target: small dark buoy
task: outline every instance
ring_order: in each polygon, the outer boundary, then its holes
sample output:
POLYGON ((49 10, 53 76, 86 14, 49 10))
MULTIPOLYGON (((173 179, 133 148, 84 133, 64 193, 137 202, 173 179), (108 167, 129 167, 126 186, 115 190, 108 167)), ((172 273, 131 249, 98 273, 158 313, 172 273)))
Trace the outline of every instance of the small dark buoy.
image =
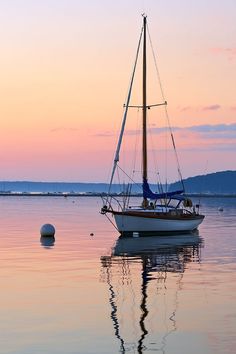
POLYGON ((41 236, 48 237, 46 236, 51 237, 55 235, 55 227, 51 224, 45 224, 41 227, 40 232, 41 236))
POLYGON ((90 233, 90 236, 94 236, 94 233, 90 233))
POLYGON ((223 211, 223 207, 219 207, 218 210, 218 211, 222 212, 223 211))

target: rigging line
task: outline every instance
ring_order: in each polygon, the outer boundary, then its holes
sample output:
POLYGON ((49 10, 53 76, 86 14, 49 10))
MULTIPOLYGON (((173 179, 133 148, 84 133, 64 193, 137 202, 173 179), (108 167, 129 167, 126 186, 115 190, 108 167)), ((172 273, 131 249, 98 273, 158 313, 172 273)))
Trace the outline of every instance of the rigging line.
POLYGON ((117 170, 117 174, 118 184, 121 191, 122 185, 121 180, 119 172, 119 170, 117 170))
POLYGON ((153 140, 153 136, 151 132, 151 128, 149 123, 150 138, 152 150, 152 152, 154 164, 155 170, 154 168, 154 173, 157 174, 157 180, 159 192, 162 193, 162 184, 160 176, 159 171, 158 165, 157 158, 155 151, 156 151, 153 140))
POLYGON ((165 109, 165 110, 168 123, 168 128, 171 135, 171 138, 174 150, 176 160, 178 169, 178 171, 181 183, 184 191, 185 191, 185 189, 182 175, 180 165, 177 151, 174 138, 173 131, 171 127, 169 116, 167 110, 166 106, 165 109))
POLYGON ((147 23, 147 28, 148 36, 152 52, 154 63, 156 70, 157 75, 160 87, 161 94, 163 102, 167 101, 165 99, 165 97, 164 92, 160 76, 160 73, 158 69, 157 62, 155 54, 154 49, 151 38, 149 30, 149 27, 147 23))
POLYGON ((139 139, 139 134, 136 133, 139 131, 139 108, 137 109, 136 124, 136 129, 135 140, 134 157, 133 165, 132 178, 133 178, 135 172, 137 157, 137 150, 139 139))
POLYGON ((107 218, 110 223, 114 226, 117 231, 119 231, 117 227, 116 226, 109 217, 105 214, 104 214, 107 218))
POLYGON ((125 127, 127 116, 129 103, 130 101, 133 83, 137 65, 139 52, 140 48, 143 31, 144 30, 142 26, 142 28, 141 33, 139 39, 138 46, 136 54, 134 66, 131 78, 129 90, 128 95, 126 102, 121 129, 118 141, 118 143, 115 155, 113 168, 110 180, 109 191, 108 189, 108 194, 110 194, 111 187, 113 180, 113 179, 117 164, 119 160, 119 156, 121 145, 125 127))
MULTIPOLYGON (((168 159, 167 142, 167 129, 165 129, 165 190, 167 193, 167 181, 168 169, 168 165, 167 163, 168 159)), ((165 116, 165 124, 168 125, 167 120, 166 114, 165 116)))
MULTIPOLYGON (((134 180, 134 176, 136 171, 137 154, 137 150, 139 142, 139 134, 136 133, 139 131, 139 113, 140 111, 138 107, 137 111, 136 120, 136 130, 135 139, 134 156, 133 165, 133 169, 131 173, 131 180, 134 180)), ((130 192, 128 193, 127 202, 127 206, 129 205, 130 197, 131 193, 132 185, 130 187, 130 192)))
MULTIPOLYGON (((119 174, 119 170, 117 170, 117 177, 118 183, 117 181, 118 189, 119 190, 121 191, 122 190, 122 186, 121 179, 119 174)), ((111 191, 111 189, 107 196, 106 203, 107 204, 111 206, 112 204, 112 198, 113 198, 111 194, 110 195, 111 191)))
MULTIPOLYGON (((150 42, 151 49, 153 57, 155 67, 159 84, 162 98, 163 101, 166 101, 165 98, 164 92, 160 76, 160 73, 157 64, 157 62, 155 54, 154 49, 151 38, 150 34, 149 27, 147 26, 149 42, 150 42)), ((167 191, 167 138, 165 134, 165 191, 167 191)), ((167 112, 166 105, 165 107, 165 112, 167 112)), ((166 116, 167 120, 168 120, 167 114, 166 116)))
POLYGON ((141 191, 142 189, 138 183, 137 183, 132 179, 131 178, 119 165, 117 165, 118 169, 119 169, 134 183, 141 191))
MULTIPOLYGON (((165 106, 165 111, 168 124, 168 127, 171 135, 173 147, 174 148, 175 156, 177 164, 179 177, 184 191, 185 191, 182 174, 181 172, 179 160, 175 144, 174 139, 174 137, 170 122, 170 120, 167 109, 166 104, 165 106)), ((159 83, 160 87, 161 94, 163 101, 165 101, 165 97, 163 88, 161 80, 160 75, 157 64, 157 62, 153 46, 150 34, 148 25, 147 24, 148 35, 149 39, 155 66, 159 83)))

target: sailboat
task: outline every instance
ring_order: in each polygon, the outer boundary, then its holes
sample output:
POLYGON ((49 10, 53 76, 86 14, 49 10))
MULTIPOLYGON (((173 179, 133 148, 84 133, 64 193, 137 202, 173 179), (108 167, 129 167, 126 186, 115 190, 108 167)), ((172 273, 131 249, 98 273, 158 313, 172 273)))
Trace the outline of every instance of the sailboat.
POLYGON ((124 106, 124 114, 113 165, 109 187, 108 195, 104 200, 104 204, 101 210, 101 214, 114 217, 115 223, 110 217, 110 220, 120 233, 125 236, 130 234, 135 237, 141 235, 156 235, 168 233, 188 233, 197 229, 204 219, 204 215, 201 215, 199 211, 199 205, 194 206, 191 200, 186 197, 185 192, 184 185, 180 169, 173 133, 170 126, 171 138, 177 161, 177 165, 181 184, 181 189, 173 191, 167 191, 159 190, 159 193, 154 193, 151 189, 148 179, 148 161, 147 112, 151 107, 164 106, 166 107, 167 103, 164 99, 163 94, 163 102, 150 105, 147 101, 147 38, 147 16, 143 14, 143 23, 138 45, 136 56, 126 103, 124 106), (112 186, 115 173, 118 167, 119 157, 123 138, 126 125, 128 109, 135 106, 130 104, 131 95, 141 44, 143 48, 142 53, 142 105, 134 107, 142 108, 142 192, 142 202, 137 206, 130 205, 130 198, 132 183, 123 194, 124 199, 121 201, 112 194, 112 186))

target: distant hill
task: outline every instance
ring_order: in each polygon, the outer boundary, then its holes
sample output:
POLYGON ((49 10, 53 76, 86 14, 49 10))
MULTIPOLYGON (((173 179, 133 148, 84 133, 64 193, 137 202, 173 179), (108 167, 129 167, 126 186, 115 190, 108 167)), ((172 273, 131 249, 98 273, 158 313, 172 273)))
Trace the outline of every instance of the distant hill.
MULTIPOLYGON (((29 192, 52 193, 92 193, 103 193, 108 191, 108 184, 104 183, 93 183, 47 182, 19 181, 0 181, 0 193, 12 192, 31 193, 29 192)), ((184 180, 185 189, 187 193, 200 193, 223 194, 236 194, 236 171, 223 171, 204 175, 191 177, 184 180)), ((114 184, 112 188, 112 193, 120 193, 122 189, 120 185, 114 184)), ((132 190, 133 193, 141 193, 142 191, 141 185, 133 185, 132 190)), ((169 189, 173 191, 180 188, 179 182, 177 183, 172 183, 169 189)), ((156 186, 150 185, 151 189, 156 193, 156 186)))
MULTIPOLYGON (((236 171, 223 171, 221 172, 211 173, 209 174, 192 177, 185 179, 184 182, 186 193, 200 193, 223 194, 236 194, 236 171)), ((180 187, 179 182, 177 183, 172 183, 170 186, 170 190, 175 190, 180 187)))

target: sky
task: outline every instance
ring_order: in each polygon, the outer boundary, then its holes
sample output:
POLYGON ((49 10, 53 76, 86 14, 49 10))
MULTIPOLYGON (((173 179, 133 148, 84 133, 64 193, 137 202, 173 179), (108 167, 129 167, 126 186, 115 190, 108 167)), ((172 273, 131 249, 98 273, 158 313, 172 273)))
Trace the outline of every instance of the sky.
MULTIPOLYGON (((123 107, 126 97, 142 22, 142 13, 147 13, 149 30, 156 55, 163 88, 168 105, 168 112, 173 130, 183 177, 219 171, 236 169, 236 23, 235 19, 236 5, 235 0, 198 0, 121 0, 117 2, 110 1, 42 0, 38 2, 29 0, 0 1, 0 44, 1 48, 0 65, 0 180, 66 181, 81 182, 108 182, 123 113, 123 107)), ((153 140, 157 141, 157 148, 162 151, 160 143, 164 137, 165 120, 161 120, 158 111, 151 112, 149 126, 153 140)), ((133 112, 134 120, 128 127, 126 149, 127 157, 134 145, 133 133, 137 128, 140 112, 133 112)), ((169 181, 175 180, 171 161, 169 181)), ((147 92, 151 103, 156 103, 154 94, 147 92)), ((133 103, 138 104, 138 96, 134 95, 133 103)))

